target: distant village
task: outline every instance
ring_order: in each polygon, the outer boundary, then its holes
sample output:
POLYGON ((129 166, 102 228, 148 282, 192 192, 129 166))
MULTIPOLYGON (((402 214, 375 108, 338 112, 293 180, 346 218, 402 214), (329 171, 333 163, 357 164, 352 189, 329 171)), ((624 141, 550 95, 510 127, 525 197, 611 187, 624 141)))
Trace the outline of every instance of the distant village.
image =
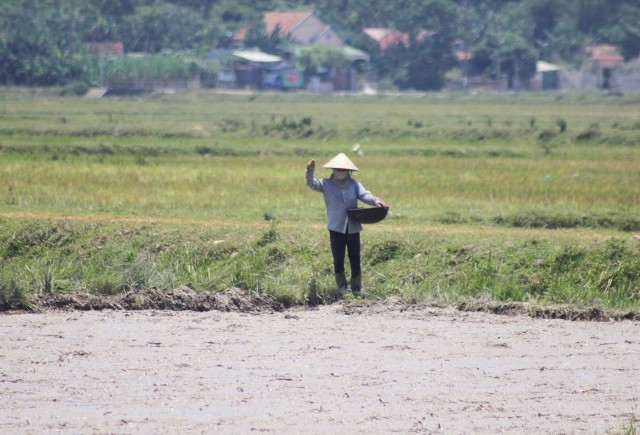
MULTIPOLYGON (((190 81, 116 82, 105 82, 107 91, 124 93, 157 89, 178 89, 208 87, 227 89, 244 89, 289 91, 302 90, 318 93, 340 92, 375 93, 379 90, 378 78, 369 71, 370 55, 362 50, 347 45, 328 23, 324 22, 311 11, 267 12, 262 16, 267 34, 277 33, 292 42, 292 49, 284 55, 275 55, 245 46, 246 29, 242 29, 233 35, 235 49, 218 49, 207 52, 202 60, 203 65, 216 65, 216 73, 213 79, 197 77, 190 81), (311 73, 297 66, 296 59, 304 48, 317 45, 325 45, 341 51, 344 61, 338 66, 330 66, 319 68, 311 73)), ((446 90, 536 91, 597 88, 607 95, 621 95, 626 90, 640 90, 640 59, 626 62, 613 45, 600 45, 587 47, 587 60, 580 69, 570 70, 545 61, 537 61, 536 74, 527 81, 511 79, 504 75, 490 80, 474 73, 468 66, 475 53, 466 50, 461 41, 452 47, 458 63, 458 70, 465 73, 452 77, 447 77, 446 90)), ((397 30, 386 28, 366 28, 362 31, 377 44, 382 51, 399 43, 409 44, 408 36, 397 30)), ((142 56, 135 53, 125 53, 122 42, 92 43, 91 50, 111 56, 142 56)))

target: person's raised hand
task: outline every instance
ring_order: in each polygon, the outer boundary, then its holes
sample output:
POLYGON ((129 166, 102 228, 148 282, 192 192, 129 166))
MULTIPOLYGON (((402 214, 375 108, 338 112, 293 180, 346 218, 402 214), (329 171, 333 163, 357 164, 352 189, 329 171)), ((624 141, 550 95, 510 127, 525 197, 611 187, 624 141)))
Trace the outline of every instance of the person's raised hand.
POLYGON ((306 170, 315 169, 316 164, 314 159, 313 159, 308 162, 306 168, 308 169, 306 170))

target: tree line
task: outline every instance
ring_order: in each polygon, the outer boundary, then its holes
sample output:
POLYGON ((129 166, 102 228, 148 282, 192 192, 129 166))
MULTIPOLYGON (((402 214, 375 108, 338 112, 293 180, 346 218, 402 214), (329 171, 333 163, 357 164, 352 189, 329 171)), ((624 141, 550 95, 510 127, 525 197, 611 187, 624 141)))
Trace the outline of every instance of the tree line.
POLYGON ((627 60, 640 55, 640 2, 633 0, 391 0, 380 2, 365 0, 39 0, 0 0, 0 84, 45 86, 65 84, 76 81, 95 81, 98 69, 96 58, 86 47, 89 42, 122 41, 126 52, 142 52, 151 54, 187 52, 195 56, 213 48, 231 48, 234 43, 233 34, 249 23, 254 23, 246 43, 276 54, 289 50, 291 42, 279 35, 269 35, 259 25, 263 12, 277 10, 312 9, 342 37, 346 43, 371 54, 371 68, 378 76, 387 78, 400 88, 426 90, 443 88, 446 73, 459 64, 455 56, 455 48, 470 51, 474 55, 464 66, 463 74, 471 73, 493 77, 501 74, 526 79, 534 74, 537 59, 578 66, 583 59, 585 46, 604 43, 615 45, 627 60), (376 42, 361 32, 366 27, 392 28, 404 33, 407 40, 382 51, 376 42))

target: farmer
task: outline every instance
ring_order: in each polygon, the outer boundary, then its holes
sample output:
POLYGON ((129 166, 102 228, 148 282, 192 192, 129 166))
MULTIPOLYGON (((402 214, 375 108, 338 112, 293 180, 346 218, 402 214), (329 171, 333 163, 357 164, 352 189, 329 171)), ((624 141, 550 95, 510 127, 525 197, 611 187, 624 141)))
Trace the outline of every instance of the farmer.
POLYGON ((386 207, 385 203, 379 198, 373 195, 363 187, 361 183, 351 177, 352 172, 359 170, 354 164, 344 153, 340 153, 322 167, 334 170, 329 178, 314 178, 315 160, 311 160, 307 163, 306 184, 313 190, 323 193, 328 219, 328 227, 334 266, 334 272, 336 283, 340 291, 345 291, 347 286, 345 271, 345 248, 348 253, 351 270, 351 290, 354 295, 359 295, 361 290, 360 237, 361 223, 347 217, 347 209, 357 207, 358 200, 373 206, 386 207))

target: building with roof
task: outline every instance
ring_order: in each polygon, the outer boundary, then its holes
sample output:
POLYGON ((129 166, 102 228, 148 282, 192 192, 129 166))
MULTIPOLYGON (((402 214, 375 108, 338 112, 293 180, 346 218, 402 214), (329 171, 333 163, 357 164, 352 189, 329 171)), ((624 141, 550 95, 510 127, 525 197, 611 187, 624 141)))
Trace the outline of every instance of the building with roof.
POLYGON ((224 88, 251 88, 255 89, 260 88, 265 76, 271 71, 275 69, 284 67, 285 62, 282 57, 262 52, 258 50, 225 50, 222 49, 209 51, 206 56, 206 60, 218 62, 219 69, 216 86, 224 88))
MULTIPOLYGON (((306 85, 311 90, 319 92, 326 91, 348 91, 359 90, 362 86, 364 73, 370 60, 370 56, 366 53, 345 44, 338 34, 311 11, 288 11, 284 12, 265 12, 262 18, 267 36, 275 36, 288 39, 292 45, 288 50, 287 54, 295 58, 302 48, 312 47, 316 45, 323 45, 334 47, 342 52, 345 60, 344 66, 320 68, 318 72, 312 76, 305 76, 306 85)), ((243 43, 250 25, 247 25, 233 36, 237 43, 243 43)))
MULTIPOLYGON (((401 32, 398 30, 390 28, 364 28, 362 33, 364 33, 378 43, 380 50, 384 51, 393 46, 398 44, 402 44, 406 46, 409 44, 409 34, 401 32)), ((433 32, 422 30, 416 36, 419 41, 424 39, 426 37, 433 34, 433 32)))
POLYGON ((378 43, 378 45, 381 51, 384 51, 391 47, 400 43, 406 44, 408 41, 408 35, 404 34, 399 31, 393 29, 387 28, 364 28, 363 32, 368 36, 378 43))
POLYGON ((585 49, 590 57, 591 66, 596 77, 596 86, 601 89, 606 93, 617 94, 621 93, 620 86, 620 79, 619 77, 620 67, 624 60, 623 56, 618 53, 617 48, 611 45, 600 45, 596 46, 590 46, 585 49))
POLYGON ((304 12, 294 12, 268 12, 263 15, 263 19, 266 27, 267 34, 270 35, 276 34, 282 37, 286 35, 295 43, 300 45, 323 44, 338 47, 345 45, 342 40, 331 27, 320 20, 312 11, 304 12))
POLYGON ((557 65, 544 61, 536 61, 536 74, 530 81, 529 85, 531 90, 555 90, 560 89, 561 85, 561 76, 560 76, 562 69, 557 65))
MULTIPOLYGON (((338 47, 344 45, 342 40, 331 27, 322 21, 311 11, 287 11, 283 12, 265 12, 262 17, 266 33, 269 36, 288 37, 293 44, 300 45, 323 44, 338 47)), ((239 43, 243 43, 247 34, 248 28, 251 26, 247 25, 234 34, 234 40, 239 43)))

